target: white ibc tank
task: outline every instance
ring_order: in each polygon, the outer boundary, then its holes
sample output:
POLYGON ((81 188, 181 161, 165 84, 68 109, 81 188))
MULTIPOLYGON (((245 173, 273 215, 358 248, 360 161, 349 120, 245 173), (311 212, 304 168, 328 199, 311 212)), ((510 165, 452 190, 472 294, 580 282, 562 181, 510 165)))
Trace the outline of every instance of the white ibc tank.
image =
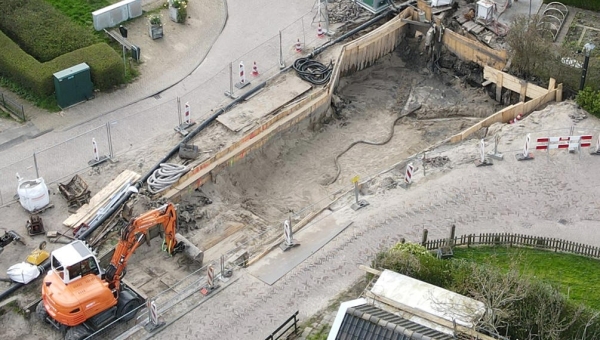
POLYGON ((20 204, 27 210, 31 212, 38 210, 44 207, 49 204, 49 197, 48 190, 43 178, 40 178, 32 180, 24 180, 17 174, 18 182, 19 180, 18 189, 18 193, 20 204))

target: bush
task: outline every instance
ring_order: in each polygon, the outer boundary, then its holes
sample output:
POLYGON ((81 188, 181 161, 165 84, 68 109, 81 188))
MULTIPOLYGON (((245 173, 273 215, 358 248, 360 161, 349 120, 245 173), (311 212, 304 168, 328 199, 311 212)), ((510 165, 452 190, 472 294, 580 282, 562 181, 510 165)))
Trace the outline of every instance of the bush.
POLYGON ((102 90, 110 89, 114 86, 122 83, 124 79, 122 61, 117 52, 105 43, 100 43, 65 54, 47 63, 40 63, 21 49, 9 38, 0 32, 0 69, 0 75, 8 78, 41 97, 45 97, 54 93, 54 86, 52 77, 53 73, 84 62, 90 66, 92 81, 95 87, 102 90))
POLYGON ((99 41, 90 31, 76 24, 49 4, 42 0, 0 0, 0 6, 4 12, 0 19, 0 29, 27 53, 41 62, 49 61, 65 53, 71 52, 93 44, 99 41))
POLYGON ((52 70, 53 73, 84 62, 90 66, 92 82, 97 89, 104 90, 110 89, 119 84, 123 83, 124 79, 123 62, 119 54, 106 43, 100 43, 65 54, 47 63, 52 70))
POLYGON ((8 37, 0 32, 0 49, 3 53, 0 53, 0 75, 4 76, 19 84, 28 90, 42 97, 49 95, 53 92, 52 84, 48 80, 52 77, 52 72, 42 64, 26 53, 8 37))
MULTIPOLYGON (((510 267, 507 271, 495 266, 493 262, 477 263, 464 260, 441 260, 419 251, 421 247, 417 245, 398 245, 387 251, 378 253, 373 264, 375 268, 388 269, 473 298, 485 304, 487 312, 478 325, 480 329, 486 330, 491 334, 501 334, 513 339, 555 340, 592 339, 600 338, 600 312, 576 303, 564 296, 554 287, 531 277, 523 276, 516 267, 510 267)), ((510 262, 517 263, 520 259, 514 258, 510 262)))
POLYGON ((600 91, 594 91, 591 87, 587 87, 581 91, 577 94, 576 99, 577 104, 591 114, 595 116, 600 118, 600 91))

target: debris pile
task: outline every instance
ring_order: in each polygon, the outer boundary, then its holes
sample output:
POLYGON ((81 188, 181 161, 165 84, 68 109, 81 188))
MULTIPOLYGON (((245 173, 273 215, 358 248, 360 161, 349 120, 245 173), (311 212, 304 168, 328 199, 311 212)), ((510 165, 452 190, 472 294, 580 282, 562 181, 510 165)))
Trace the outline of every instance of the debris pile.
POLYGON ((433 167, 442 167, 446 165, 450 160, 448 156, 434 156, 436 157, 424 158, 422 162, 426 165, 433 167))
POLYGON ((353 21, 364 15, 370 16, 371 14, 361 7, 353 0, 329 0, 327 11, 329 15, 329 23, 346 23, 350 21, 353 21))

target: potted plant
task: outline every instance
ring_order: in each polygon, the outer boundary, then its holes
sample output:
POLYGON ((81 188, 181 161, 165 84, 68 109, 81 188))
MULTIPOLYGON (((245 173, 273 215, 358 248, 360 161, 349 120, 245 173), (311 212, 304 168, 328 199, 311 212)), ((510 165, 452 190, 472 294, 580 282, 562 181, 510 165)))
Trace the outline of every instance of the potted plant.
POLYGON ((149 34, 153 40, 155 39, 162 38, 163 36, 163 28, 161 16, 157 14, 154 14, 149 17, 149 34))
POLYGON ((187 8, 188 0, 169 0, 169 16, 172 21, 179 23, 184 23, 187 17, 187 8))

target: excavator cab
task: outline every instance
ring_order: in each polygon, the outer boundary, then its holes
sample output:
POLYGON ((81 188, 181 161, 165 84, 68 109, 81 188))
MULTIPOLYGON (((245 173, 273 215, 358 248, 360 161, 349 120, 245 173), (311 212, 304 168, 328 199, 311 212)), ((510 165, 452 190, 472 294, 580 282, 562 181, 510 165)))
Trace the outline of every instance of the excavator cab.
POLYGON ((62 280, 66 285, 88 274, 94 274, 100 278, 103 274, 102 270, 94 253, 81 241, 75 241, 66 246, 59 248, 51 253, 51 268, 62 280))

